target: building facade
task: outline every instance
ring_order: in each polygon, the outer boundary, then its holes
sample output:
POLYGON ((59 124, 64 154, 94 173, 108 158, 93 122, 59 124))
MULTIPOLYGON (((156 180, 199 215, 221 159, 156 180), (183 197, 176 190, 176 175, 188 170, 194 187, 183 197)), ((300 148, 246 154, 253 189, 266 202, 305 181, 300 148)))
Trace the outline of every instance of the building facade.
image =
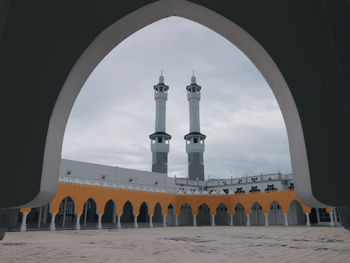
POLYGON ((18 221, 17 229, 24 231, 28 229, 72 229, 150 227, 163 226, 242 225, 246 226, 255 225, 267 226, 272 225, 326 225, 333 226, 340 225, 339 217, 335 208, 321 208, 315 209, 307 206, 300 202, 294 191, 292 175, 275 174, 216 180, 199 181, 186 178, 171 178, 164 174, 136 170, 68 160, 63 159, 61 164, 58 191, 54 199, 48 204, 42 207, 22 209, 18 221))

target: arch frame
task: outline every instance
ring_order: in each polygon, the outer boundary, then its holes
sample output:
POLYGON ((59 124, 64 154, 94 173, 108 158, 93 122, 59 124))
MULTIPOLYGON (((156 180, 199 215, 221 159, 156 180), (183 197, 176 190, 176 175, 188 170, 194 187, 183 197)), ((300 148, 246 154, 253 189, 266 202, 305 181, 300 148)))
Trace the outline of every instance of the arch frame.
POLYGON ((287 130, 293 173, 295 180, 296 190, 300 199, 305 203, 314 207, 326 206, 317 200, 312 192, 308 161, 305 142, 301 122, 294 99, 282 74, 273 60, 266 50, 252 37, 243 29, 221 15, 198 4, 183 0, 162 0, 151 3, 132 12, 115 22, 97 36, 76 62, 69 74, 60 92, 51 115, 48 128, 44 152, 42 172, 39 194, 30 202, 24 205, 28 207, 40 206, 52 199, 57 190, 60 161, 64 134, 69 115, 80 90, 89 76, 98 64, 112 49, 129 36, 141 28, 161 19, 173 16, 179 16, 199 23, 211 29, 224 37, 239 48, 255 65, 269 84, 276 98, 282 113, 287 130))

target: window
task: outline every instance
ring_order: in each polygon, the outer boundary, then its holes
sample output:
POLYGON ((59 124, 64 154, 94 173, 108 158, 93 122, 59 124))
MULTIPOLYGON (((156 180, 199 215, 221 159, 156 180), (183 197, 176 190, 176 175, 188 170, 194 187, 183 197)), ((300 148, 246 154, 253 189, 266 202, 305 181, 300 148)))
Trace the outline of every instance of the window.
POLYGON ((162 138, 158 138, 158 143, 162 143, 162 138))
POLYGON ((198 143, 198 139, 196 138, 194 138, 194 143, 198 143))
POLYGON ((320 222, 330 222, 330 217, 329 212, 328 214, 325 208, 319 208, 319 212, 320 222))

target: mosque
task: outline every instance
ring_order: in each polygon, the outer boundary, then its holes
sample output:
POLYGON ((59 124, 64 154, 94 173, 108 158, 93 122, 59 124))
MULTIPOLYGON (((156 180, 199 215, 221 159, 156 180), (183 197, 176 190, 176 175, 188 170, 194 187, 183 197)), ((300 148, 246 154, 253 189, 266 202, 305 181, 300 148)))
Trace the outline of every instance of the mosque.
POLYGON ((295 194, 292 174, 264 174, 238 178, 205 180, 203 158, 206 136, 200 131, 200 119, 199 104, 201 96, 201 87, 197 84, 195 75, 191 76, 191 83, 186 88, 189 105, 189 133, 184 136, 188 161, 188 178, 168 177, 168 157, 171 135, 166 132, 166 104, 169 88, 164 81, 164 77, 161 73, 158 84, 154 85, 154 96, 156 104, 155 132, 150 135, 152 158, 152 172, 124 168, 62 159, 57 194, 49 204, 35 208, 22 208, 18 218, 18 223, 14 231, 18 230, 22 231, 44 229, 51 230, 66 229, 119 228, 136 227, 226 225, 232 226, 271 225, 321 225, 336 226, 341 224, 336 208, 311 208, 301 202, 295 194))

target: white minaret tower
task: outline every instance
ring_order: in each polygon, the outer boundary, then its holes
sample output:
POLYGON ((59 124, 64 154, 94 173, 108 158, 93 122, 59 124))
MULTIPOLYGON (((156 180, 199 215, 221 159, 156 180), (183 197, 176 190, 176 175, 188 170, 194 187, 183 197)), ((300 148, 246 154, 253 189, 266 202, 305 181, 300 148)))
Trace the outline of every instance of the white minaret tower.
POLYGON ((184 136, 184 138, 186 141, 186 151, 188 154, 188 175, 190 180, 197 180, 204 181, 204 173, 203 154, 205 147, 204 140, 205 142, 206 135, 200 133, 200 119, 199 110, 200 92, 201 88, 196 82, 196 78, 193 72, 193 76, 191 78, 191 84, 186 87, 187 92, 187 96, 189 103, 189 111, 190 131, 191 132, 184 136))
POLYGON ((155 132, 148 137, 151 139, 152 163, 152 172, 167 173, 167 169, 169 146, 169 141, 172 136, 166 133, 166 102, 167 100, 169 87, 164 84, 164 77, 161 72, 158 85, 154 85, 154 96, 156 103, 156 113, 155 128, 155 132))

